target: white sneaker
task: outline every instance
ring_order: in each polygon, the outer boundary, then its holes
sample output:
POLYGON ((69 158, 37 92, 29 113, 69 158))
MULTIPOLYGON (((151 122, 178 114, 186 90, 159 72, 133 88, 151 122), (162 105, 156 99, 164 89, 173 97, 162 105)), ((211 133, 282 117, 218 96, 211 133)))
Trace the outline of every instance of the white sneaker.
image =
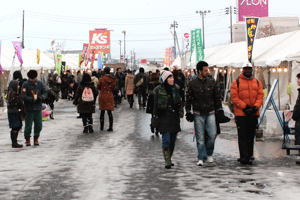
POLYGON ((203 166, 203 161, 201 160, 199 160, 197 164, 197 166, 203 166))
POLYGON ((209 163, 213 163, 214 161, 213 157, 212 156, 208 156, 207 159, 208 164, 209 163))

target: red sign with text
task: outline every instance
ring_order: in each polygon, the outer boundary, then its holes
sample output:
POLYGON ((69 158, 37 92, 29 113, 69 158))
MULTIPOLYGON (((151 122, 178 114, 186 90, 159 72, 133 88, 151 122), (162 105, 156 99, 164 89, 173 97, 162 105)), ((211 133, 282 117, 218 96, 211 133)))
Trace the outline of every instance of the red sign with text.
POLYGON ((147 64, 147 59, 141 59, 141 64, 147 64))
POLYGON ((98 54, 102 52, 104 54, 110 54, 110 35, 110 31, 108 30, 92 30, 90 31, 89 32, 89 47, 90 49, 94 49, 96 54, 98 54))
POLYGON ((236 21, 245 21, 245 17, 268 17, 268 0, 238 0, 237 3, 238 3, 237 8, 238 6, 238 20, 236 21))

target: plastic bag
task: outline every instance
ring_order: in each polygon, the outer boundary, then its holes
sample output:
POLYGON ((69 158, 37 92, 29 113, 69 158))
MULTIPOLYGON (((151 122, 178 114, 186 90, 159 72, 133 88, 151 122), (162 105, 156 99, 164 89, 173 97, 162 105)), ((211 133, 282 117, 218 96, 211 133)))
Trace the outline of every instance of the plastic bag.
POLYGON ((231 119, 234 119, 235 117, 235 115, 233 114, 228 106, 229 105, 223 104, 222 103, 222 107, 224 111, 225 116, 231 119))

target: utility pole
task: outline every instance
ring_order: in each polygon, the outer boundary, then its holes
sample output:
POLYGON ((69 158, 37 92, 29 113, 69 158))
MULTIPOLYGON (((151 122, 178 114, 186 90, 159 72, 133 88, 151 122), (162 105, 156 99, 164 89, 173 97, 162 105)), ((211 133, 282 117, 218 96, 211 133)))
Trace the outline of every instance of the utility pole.
POLYGON ((23 9, 23 19, 22 32, 22 49, 24 49, 24 15, 25 11, 23 9))
POLYGON ((232 14, 233 10, 235 15, 236 13, 236 7, 231 8, 233 7, 231 5, 230 7, 226 7, 225 15, 226 13, 226 15, 230 14, 230 31, 231 39, 231 43, 233 43, 233 35, 232 20, 232 14))
POLYGON ((205 17, 206 13, 210 13, 212 11, 208 10, 203 10, 205 11, 196 11, 197 14, 200 14, 200 16, 202 19, 202 31, 203 45, 203 49, 205 49, 205 40, 204 25, 204 15, 205 17))
POLYGON ((121 54, 122 56, 121 51, 121 40, 119 40, 120 50, 120 64, 121 62, 122 58, 121 54))
POLYGON ((174 33, 173 32, 174 42, 174 46, 173 50, 174 52, 174 56, 175 58, 173 59, 176 59, 176 29, 175 28, 178 28, 178 24, 175 20, 172 25, 171 23, 171 25, 170 29, 173 28, 174 28, 174 33))
POLYGON ((125 30, 121 32, 124 34, 124 55, 125 65, 127 65, 126 60, 126 47, 125 46, 126 42, 125 41, 126 31, 125 30))

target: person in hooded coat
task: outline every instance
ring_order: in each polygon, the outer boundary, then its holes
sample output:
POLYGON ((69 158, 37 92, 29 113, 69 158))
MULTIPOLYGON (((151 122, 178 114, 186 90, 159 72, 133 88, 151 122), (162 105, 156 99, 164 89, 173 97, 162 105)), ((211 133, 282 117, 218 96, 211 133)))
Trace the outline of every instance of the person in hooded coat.
POLYGON ((165 161, 165 168, 170 169, 174 164, 170 161, 174 151, 176 139, 177 137, 177 133, 181 131, 180 120, 183 116, 183 104, 180 97, 180 87, 174 84, 174 79, 172 73, 166 70, 162 75, 162 81, 163 81, 162 85, 158 86, 154 89, 154 105, 153 112, 152 125, 159 130, 162 135, 162 146, 163 154, 165 161))
POLYGON ((109 118, 109 129, 106 131, 113 131, 113 118, 112 111, 114 111, 114 98, 113 91, 116 86, 116 79, 114 76, 110 75, 110 69, 109 67, 105 67, 104 71, 105 75, 99 79, 97 87, 98 90, 100 90, 99 101, 99 110, 101 111, 100 116, 100 130, 103 130, 104 126, 104 117, 105 111, 107 111, 109 118))
POLYGON ((91 80, 91 79, 90 75, 86 73, 86 74, 83 75, 82 80, 79 85, 77 89, 73 103, 73 104, 77 106, 77 112, 81 114, 80 115, 82 118, 83 125, 84 129, 83 132, 86 133, 92 133, 94 132, 93 127, 93 122, 92 113, 95 113, 95 106, 96 98, 98 94, 98 92, 94 85, 94 84, 91 80), (89 101, 84 100, 82 97, 83 97, 83 92, 87 89, 91 89, 93 94, 93 99, 89 101))
POLYGON ((132 71, 129 70, 125 79, 125 89, 127 97, 130 107, 131 108, 133 107, 134 97, 134 82, 135 78, 133 74, 132 75, 132 71))
POLYGON ((10 132, 12 144, 12 148, 21 148, 24 146, 19 144, 18 145, 17 140, 18 134, 22 126, 22 118, 24 121, 24 105, 20 95, 19 90, 20 86, 19 85, 19 81, 13 80, 9 83, 7 99, 7 112, 8 116, 9 126, 11 128, 11 132, 10 132))

